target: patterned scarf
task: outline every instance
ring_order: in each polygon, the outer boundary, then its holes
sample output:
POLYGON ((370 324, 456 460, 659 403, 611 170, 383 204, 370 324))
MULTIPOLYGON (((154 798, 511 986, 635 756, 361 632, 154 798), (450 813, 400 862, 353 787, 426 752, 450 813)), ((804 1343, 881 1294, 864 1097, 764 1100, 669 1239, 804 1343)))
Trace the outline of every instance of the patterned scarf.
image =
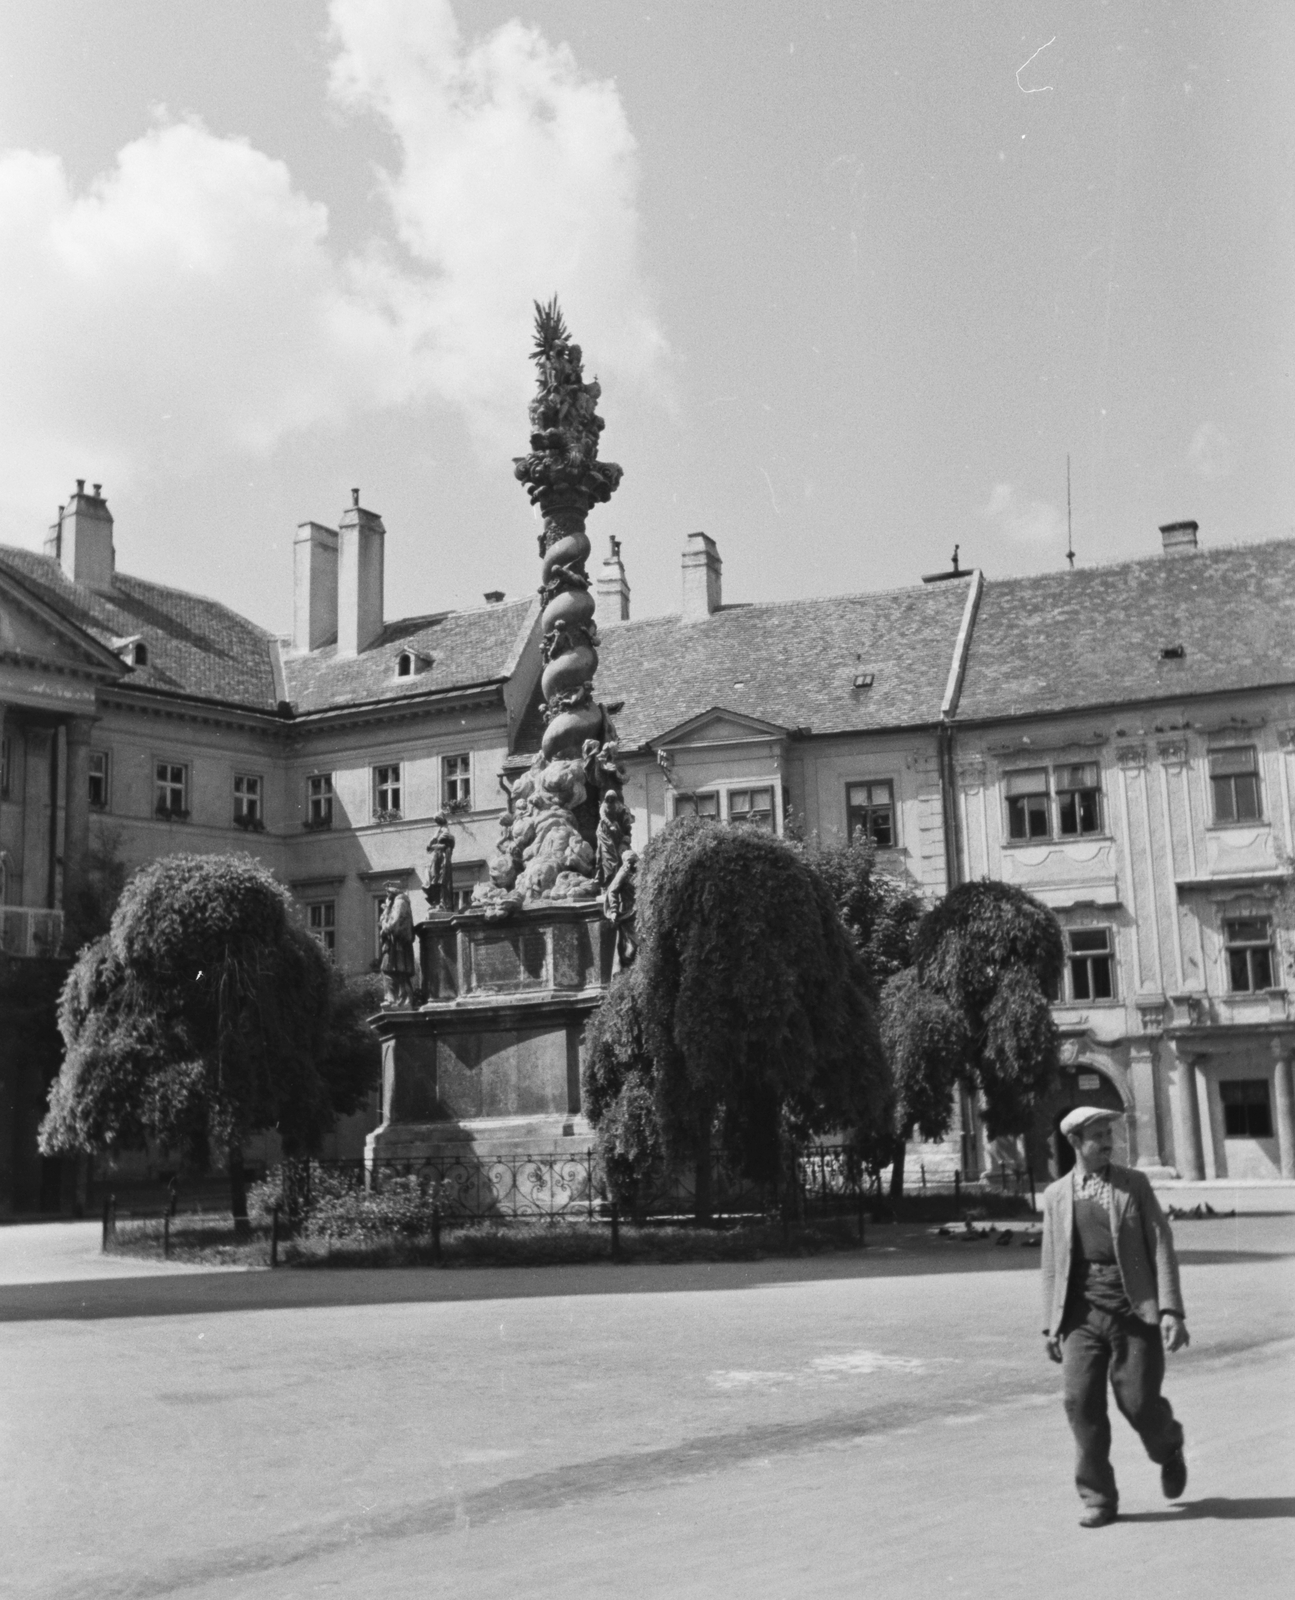
POLYGON ((1091 1200, 1108 1209, 1111 1202, 1111 1187, 1107 1176, 1108 1171, 1100 1173, 1083 1173, 1077 1163, 1074 1169, 1074 1197, 1091 1200))

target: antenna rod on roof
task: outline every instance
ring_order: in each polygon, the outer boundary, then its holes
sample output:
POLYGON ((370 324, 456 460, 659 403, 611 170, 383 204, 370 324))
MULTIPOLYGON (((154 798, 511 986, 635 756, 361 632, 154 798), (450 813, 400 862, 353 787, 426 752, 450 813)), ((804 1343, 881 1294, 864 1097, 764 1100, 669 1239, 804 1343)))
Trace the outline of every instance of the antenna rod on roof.
POLYGON ((1067 457, 1067 520, 1068 540, 1067 559, 1071 571, 1074 569, 1075 555, 1073 545, 1071 510, 1071 461, 1069 451, 1067 457))

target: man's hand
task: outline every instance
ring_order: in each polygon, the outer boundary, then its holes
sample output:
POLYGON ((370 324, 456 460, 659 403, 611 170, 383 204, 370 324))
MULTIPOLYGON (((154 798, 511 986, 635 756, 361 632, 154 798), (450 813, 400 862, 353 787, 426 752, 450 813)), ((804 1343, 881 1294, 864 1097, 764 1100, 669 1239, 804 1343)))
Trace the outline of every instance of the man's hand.
POLYGON ((1063 1361, 1062 1350, 1062 1342, 1060 1336, 1045 1336, 1045 1348, 1050 1361, 1059 1364, 1063 1361))
POLYGON ((1190 1342, 1190 1337, 1183 1318, 1167 1313, 1161 1316, 1161 1330, 1164 1347, 1169 1352, 1175 1352, 1188 1346, 1190 1342))

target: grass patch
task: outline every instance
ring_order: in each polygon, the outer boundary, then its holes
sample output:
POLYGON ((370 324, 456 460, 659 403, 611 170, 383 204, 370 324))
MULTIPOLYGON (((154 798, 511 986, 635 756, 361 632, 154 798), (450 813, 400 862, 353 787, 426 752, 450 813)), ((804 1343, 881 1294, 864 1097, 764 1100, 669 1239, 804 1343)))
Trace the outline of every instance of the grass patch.
MULTIPOLYGON (((178 1216, 172 1220, 169 1232, 169 1260, 194 1264, 232 1266, 268 1266, 270 1262, 270 1228, 253 1224, 250 1239, 236 1239, 232 1215, 217 1213, 178 1216)), ((164 1219, 160 1217, 118 1219, 114 1236, 110 1237, 107 1253, 144 1259, 163 1260, 166 1253, 167 1238, 164 1219)))
MULTIPOLYGON (((610 1261, 611 1233, 609 1223, 584 1221, 494 1222, 489 1220, 442 1227, 439 1252, 432 1236, 396 1233, 360 1238, 307 1238, 279 1241, 279 1266, 306 1269, 398 1267, 542 1266, 610 1261)), ((725 1220, 712 1228, 682 1222, 623 1223, 619 1231, 620 1261, 630 1264, 741 1261, 778 1257, 802 1257, 859 1248, 853 1219, 831 1219, 785 1227, 778 1220, 725 1220)), ((251 1241, 236 1241, 231 1217, 176 1218, 171 1229, 170 1259, 194 1264, 268 1267, 270 1256, 269 1229, 255 1226, 251 1241)), ((123 1219, 110 1249, 113 1254, 162 1260, 164 1243, 162 1219, 123 1219)))

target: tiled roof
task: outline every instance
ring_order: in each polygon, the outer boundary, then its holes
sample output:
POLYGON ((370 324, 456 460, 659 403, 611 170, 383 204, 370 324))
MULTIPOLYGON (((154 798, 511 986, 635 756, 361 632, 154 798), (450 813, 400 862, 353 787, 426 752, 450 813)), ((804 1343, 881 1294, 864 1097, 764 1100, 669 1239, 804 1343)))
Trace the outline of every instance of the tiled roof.
POLYGON ((918 725, 937 722, 968 592, 965 582, 950 582, 860 595, 722 608, 705 620, 685 622, 674 616, 608 626, 603 633, 596 696, 604 703, 626 702, 615 718, 622 741, 637 746, 716 706, 791 728, 807 727, 815 734, 918 725), (855 688, 858 673, 873 673, 872 687, 855 688))
POLYGON ((127 681, 133 687, 156 689, 272 711, 277 703, 273 663, 274 637, 218 602, 119 573, 114 576, 112 595, 103 595, 68 578, 56 560, 21 548, 0 547, 0 562, 63 615, 111 648, 116 640, 138 635, 148 649, 148 665, 134 668, 127 681))
POLYGON ((982 719, 1183 696, 1295 681, 1295 541, 1284 540, 1024 578, 986 582, 973 634, 957 719, 982 719), (1183 646, 1182 659, 1162 659, 1162 649, 1183 646))
POLYGON ((333 644, 306 655, 285 655, 284 664, 288 696, 298 713, 446 691, 462 687, 507 679, 538 617, 538 601, 526 599, 387 623, 379 640, 360 655, 338 661, 333 644), (404 677, 396 676, 398 655, 405 651, 431 658, 431 667, 404 677))

